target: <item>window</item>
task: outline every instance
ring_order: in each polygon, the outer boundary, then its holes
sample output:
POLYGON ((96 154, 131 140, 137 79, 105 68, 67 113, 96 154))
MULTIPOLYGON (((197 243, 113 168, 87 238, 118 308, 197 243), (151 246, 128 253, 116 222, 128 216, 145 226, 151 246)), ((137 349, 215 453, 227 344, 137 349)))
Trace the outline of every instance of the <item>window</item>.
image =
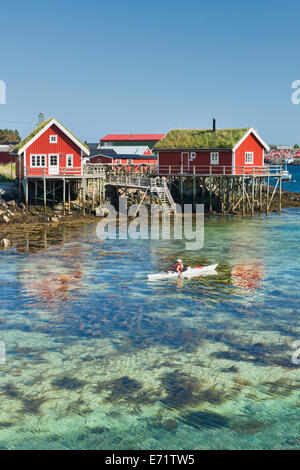
POLYGON ((214 164, 218 165, 219 163, 219 153, 217 152, 211 152, 210 157, 210 164, 214 164))
POLYGON ((35 167, 39 168, 43 167, 42 168, 46 166, 46 155, 40 155, 32 154, 30 155, 31 161, 31 167, 35 167))
POLYGON ((66 166, 70 168, 71 167, 73 167, 73 154, 69 154, 67 155, 66 156, 66 166))
POLYGON ((253 164, 253 152, 245 152, 245 164, 253 164))
POLYGON ((49 166, 58 166, 58 155, 54 154, 49 154, 49 166))
POLYGON ((116 164, 120 164, 123 162, 119 159, 117 159, 116 162, 116 164))
POLYGON ((128 159, 127 162, 127 164, 132 165, 133 164, 133 160, 132 159, 128 159))
POLYGON ((191 152, 190 155, 190 159, 191 161, 195 159, 196 157, 196 152, 191 152))
POLYGON ((57 143, 57 135, 50 135, 49 138, 49 142, 52 143, 57 143))

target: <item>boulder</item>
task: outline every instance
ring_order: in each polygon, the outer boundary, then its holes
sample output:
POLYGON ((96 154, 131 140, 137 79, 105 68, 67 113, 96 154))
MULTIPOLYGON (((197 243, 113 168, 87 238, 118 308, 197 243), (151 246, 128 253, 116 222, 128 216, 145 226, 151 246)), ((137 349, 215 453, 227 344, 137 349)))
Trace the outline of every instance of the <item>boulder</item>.
POLYGON ((6 223, 8 223, 10 220, 8 216, 6 215, 3 216, 3 221, 6 223))
POLYGON ((11 241, 9 239, 5 238, 4 237, 1 241, 1 244, 4 245, 4 248, 9 248, 11 245, 11 241))
POLYGON ((103 206, 100 206, 95 209, 95 213, 97 217, 103 217, 107 216, 109 212, 108 208, 107 208, 103 206))

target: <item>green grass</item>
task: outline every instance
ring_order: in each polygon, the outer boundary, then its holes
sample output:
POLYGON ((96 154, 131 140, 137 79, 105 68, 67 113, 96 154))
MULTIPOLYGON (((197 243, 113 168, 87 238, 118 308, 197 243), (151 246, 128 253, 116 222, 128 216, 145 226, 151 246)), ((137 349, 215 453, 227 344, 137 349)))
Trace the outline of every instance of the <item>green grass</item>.
POLYGON ((0 182, 10 182, 14 180, 16 176, 16 166, 14 162, 11 169, 11 164, 1 165, 0 163, 0 182))
POLYGON ((250 128, 242 128, 240 129, 218 129, 214 132, 210 129, 199 129, 185 130, 176 129, 169 131, 165 137, 156 144, 155 149, 187 148, 195 149, 198 148, 226 148, 230 149, 234 147, 236 143, 240 140, 249 129, 250 128))

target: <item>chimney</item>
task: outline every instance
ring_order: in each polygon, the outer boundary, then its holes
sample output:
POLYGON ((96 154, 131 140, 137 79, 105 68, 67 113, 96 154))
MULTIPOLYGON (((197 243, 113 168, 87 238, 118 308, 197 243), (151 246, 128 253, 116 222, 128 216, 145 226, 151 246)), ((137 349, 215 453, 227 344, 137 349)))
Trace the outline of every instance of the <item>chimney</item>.
POLYGON ((44 120, 44 115, 41 111, 38 116, 38 123, 39 125, 43 123, 45 119, 44 120))
POLYGON ((216 118, 213 118, 213 129, 212 129, 214 133, 216 130, 216 118))

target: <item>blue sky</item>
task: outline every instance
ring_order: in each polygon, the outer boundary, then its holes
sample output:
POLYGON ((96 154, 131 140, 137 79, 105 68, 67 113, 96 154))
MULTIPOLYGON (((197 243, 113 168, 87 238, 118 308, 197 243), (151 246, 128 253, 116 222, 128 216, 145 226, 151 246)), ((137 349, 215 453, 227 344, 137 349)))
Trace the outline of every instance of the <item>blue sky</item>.
POLYGON ((28 1, 1 2, 0 18, 1 59, 0 64, 0 79, 5 81, 7 88, 7 104, 0 106, 0 127, 18 128, 23 136, 31 130, 39 112, 43 111, 46 117, 56 117, 80 138, 95 142, 106 133, 129 132, 163 132, 173 128, 196 128, 211 127, 211 117, 217 117, 217 127, 239 127, 252 126, 258 129, 264 139, 270 143, 300 143, 300 105, 291 104, 292 82, 300 78, 300 25, 300 3, 295 1, 247 1, 151 0, 114 0, 56 1, 46 2, 28 1), (27 124, 8 123, 4 121, 19 121, 27 124))

